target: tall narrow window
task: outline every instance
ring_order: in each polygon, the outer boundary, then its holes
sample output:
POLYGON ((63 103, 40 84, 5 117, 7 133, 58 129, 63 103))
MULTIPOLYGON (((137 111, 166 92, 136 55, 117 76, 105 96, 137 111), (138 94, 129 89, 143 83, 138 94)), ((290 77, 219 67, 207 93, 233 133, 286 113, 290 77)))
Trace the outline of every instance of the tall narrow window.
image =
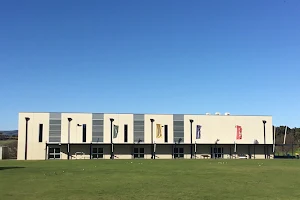
POLYGON ((124 142, 128 142, 128 126, 126 123, 124 126, 124 142))
POLYGON ((86 142, 86 124, 83 124, 83 130, 82 128, 83 132, 83 142, 86 142))
POLYGON ((168 142, 168 125, 164 125, 164 138, 165 142, 168 142))
POLYGON ((39 124, 39 142, 42 142, 43 138, 43 124, 39 124))

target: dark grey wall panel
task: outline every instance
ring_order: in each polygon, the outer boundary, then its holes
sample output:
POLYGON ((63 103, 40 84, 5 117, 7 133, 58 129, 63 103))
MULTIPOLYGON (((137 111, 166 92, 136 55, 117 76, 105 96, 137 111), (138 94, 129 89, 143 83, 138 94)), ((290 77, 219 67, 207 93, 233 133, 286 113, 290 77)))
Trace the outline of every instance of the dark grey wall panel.
POLYGON ((134 121, 144 121, 144 114, 134 114, 134 121))
POLYGON ((50 113, 49 124, 49 142, 57 142, 57 143, 61 142, 61 113, 50 113))
POLYGON ((92 116, 92 142, 103 142, 104 140, 104 136, 103 132, 104 128, 104 114, 102 113, 93 113, 92 116))
POLYGON ((61 119, 61 113, 50 113, 50 119, 61 119))
POLYGON ((92 116, 93 120, 100 119, 98 120, 103 120, 104 118, 104 114, 102 113, 92 113, 92 116))
POLYGON ((134 121, 134 142, 144 142, 144 134, 145 136, 144 129, 144 125, 145 123, 144 118, 144 114, 135 114, 133 115, 134 121))
POLYGON ((184 121, 184 115, 182 114, 173 114, 173 121, 184 121))
POLYGON ((173 130, 174 142, 178 143, 181 138, 181 143, 185 142, 184 141, 184 115, 174 114, 173 117, 173 130))

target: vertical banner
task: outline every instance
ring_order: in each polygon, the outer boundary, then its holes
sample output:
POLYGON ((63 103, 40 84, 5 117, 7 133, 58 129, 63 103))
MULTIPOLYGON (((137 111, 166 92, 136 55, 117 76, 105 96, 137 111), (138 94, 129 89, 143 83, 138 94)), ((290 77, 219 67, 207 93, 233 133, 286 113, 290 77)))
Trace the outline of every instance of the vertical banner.
POLYGON ((201 125, 197 125, 196 128, 196 139, 200 139, 201 137, 201 128, 202 126, 201 125))
POLYGON ((162 129, 161 124, 156 124, 156 138, 162 138, 162 129))
POLYGON ((242 126, 237 125, 235 126, 236 128, 236 138, 237 140, 241 140, 242 138, 242 126))
POLYGON ((115 125, 114 126, 114 131, 113 138, 117 138, 119 126, 115 125))

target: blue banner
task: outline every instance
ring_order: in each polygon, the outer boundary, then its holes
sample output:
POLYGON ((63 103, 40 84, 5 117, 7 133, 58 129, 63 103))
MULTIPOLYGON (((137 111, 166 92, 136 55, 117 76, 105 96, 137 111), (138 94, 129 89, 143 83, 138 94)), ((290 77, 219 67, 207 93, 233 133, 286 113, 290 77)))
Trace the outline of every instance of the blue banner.
POLYGON ((201 137, 201 128, 202 126, 201 125, 197 125, 196 130, 196 139, 200 139, 201 137))

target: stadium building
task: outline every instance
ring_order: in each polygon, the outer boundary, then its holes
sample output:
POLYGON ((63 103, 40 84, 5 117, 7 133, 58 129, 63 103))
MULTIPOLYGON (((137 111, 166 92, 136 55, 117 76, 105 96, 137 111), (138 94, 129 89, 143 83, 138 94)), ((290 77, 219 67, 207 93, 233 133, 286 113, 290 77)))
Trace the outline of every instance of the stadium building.
POLYGON ((114 114, 92 113, 19 113, 18 152, 18 160, 72 159, 175 159, 179 158, 194 159, 214 159, 218 158, 231 159, 239 159, 243 158, 252 159, 266 159, 273 158, 274 142, 272 120, 272 116, 234 116, 227 113, 224 115, 217 113, 213 115, 209 114, 201 115, 173 114, 114 114))

